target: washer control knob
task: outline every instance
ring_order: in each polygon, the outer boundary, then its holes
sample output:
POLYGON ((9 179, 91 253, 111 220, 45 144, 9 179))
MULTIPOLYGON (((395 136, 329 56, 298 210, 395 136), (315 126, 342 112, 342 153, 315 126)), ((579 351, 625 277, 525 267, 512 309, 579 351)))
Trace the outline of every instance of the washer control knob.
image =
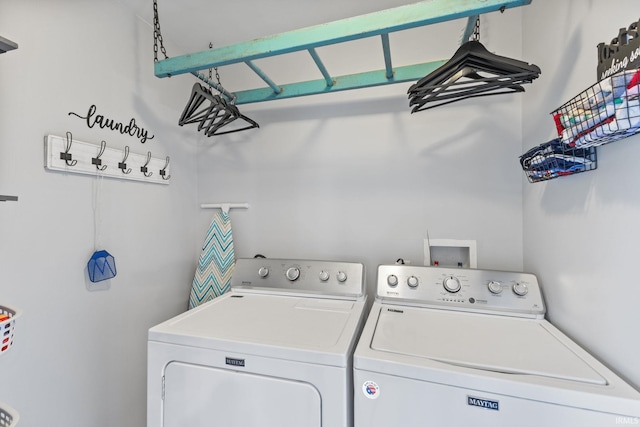
POLYGON ((419 282, 418 278, 414 276, 410 276, 407 280, 408 287, 415 288, 418 286, 419 282))
POLYGON ((330 277, 329 273, 326 270, 322 270, 319 274, 319 278, 322 282, 326 282, 329 278, 330 277))
POLYGON ((339 271, 337 274, 337 280, 342 283, 346 281, 347 279, 347 274, 343 271, 339 271))
POLYGON ((394 287, 398 285, 398 280, 397 276, 393 275, 389 275, 387 279, 387 282, 390 287, 394 287))
POLYGON ((453 293, 460 291, 461 287, 459 280, 454 276, 447 276, 443 281, 443 285, 446 291, 453 293))
POLYGON ((263 266, 259 268, 258 273, 259 277, 264 278, 266 278, 269 274, 269 270, 268 268, 263 266))
POLYGON ((521 296, 525 296, 528 292, 528 288, 525 284, 517 282, 513 285, 513 291, 516 295, 521 296))
POLYGON ((493 294, 499 294, 503 291, 502 285, 500 282, 496 281, 489 281, 487 286, 488 286, 489 291, 493 294))
POLYGON ((300 272, 299 268, 295 267, 291 267, 286 271, 285 275, 288 280, 293 281, 297 280, 300 276, 300 272))

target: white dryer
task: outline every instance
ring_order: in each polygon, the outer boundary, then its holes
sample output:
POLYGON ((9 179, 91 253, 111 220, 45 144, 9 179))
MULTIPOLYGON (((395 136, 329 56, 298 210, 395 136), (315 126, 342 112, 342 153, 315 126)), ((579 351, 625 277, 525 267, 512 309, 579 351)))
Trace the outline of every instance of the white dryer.
POLYGON ((214 425, 228 427, 349 427, 353 425, 352 378, 352 355, 364 321, 364 266, 358 263, 253 258, 237 260, 229 293, 149 329, 148 338, 148 382, 147 427, 209 427, 214 425))
POLYGON ((589 354, 546 320, 542 295, 535 276, 521 273, 397 265, 383 265, 378 268, 377 295, 354 355, 354 399, 355 427, 485 426, 489 427, 510 426, 526 427, 555 426, 601 427, 623 424, 640 424, 640 393, 589 354))

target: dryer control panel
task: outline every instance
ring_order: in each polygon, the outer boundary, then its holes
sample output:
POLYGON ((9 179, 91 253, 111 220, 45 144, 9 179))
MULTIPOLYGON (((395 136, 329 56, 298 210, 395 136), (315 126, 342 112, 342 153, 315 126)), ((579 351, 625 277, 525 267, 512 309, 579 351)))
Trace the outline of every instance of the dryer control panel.
POLYGON ((302 294, 309 296, 327 296, 352 299, 364 298, 365 294, 364 266, 360 263, 332 261, 276 259, 268 258, 237 259, 231 281, 231 289, 258 292, 302 294))
POLYGON ((377 298, 383 302, 439 308, 445 309, 511 315, 520 315, 528 317, 544 317, 545 309, 541 291, 537 279, 534 275, 525 273, 500 271, 422 266, 396 265, 382 265, 378 267, 377 286, 377 298))

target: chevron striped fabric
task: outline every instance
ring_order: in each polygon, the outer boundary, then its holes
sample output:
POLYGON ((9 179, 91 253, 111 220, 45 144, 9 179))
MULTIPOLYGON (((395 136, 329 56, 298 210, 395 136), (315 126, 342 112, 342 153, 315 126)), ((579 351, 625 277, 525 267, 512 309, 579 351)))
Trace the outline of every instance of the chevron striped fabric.
POLYGON ((223 294, 229 290, 231 277, 235 264, 235 257, 230 216, 221 210, 214 215, 206 237, 200 256, 189 299, 189 309, 211 300, 223 294))

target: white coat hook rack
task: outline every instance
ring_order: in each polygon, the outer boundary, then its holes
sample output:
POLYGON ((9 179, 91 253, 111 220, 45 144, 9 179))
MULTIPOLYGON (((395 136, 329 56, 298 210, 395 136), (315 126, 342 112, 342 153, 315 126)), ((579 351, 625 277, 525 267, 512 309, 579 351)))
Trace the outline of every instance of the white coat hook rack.
POLYGON ((170 181, 169 168, 170 170, 169 158, 153 158, 150 152, 139 154, 131 153, 128 146, 123 149, 108 148, 106 141, 96 144, 74 140, 71 132, 67 132, 65 137, 47 135, 44 142, 45 148, 45 168, 48 170, 90 175, 94 176, 98 174, 105 177, 154 183, 168 185, 170 181))
POLYGON ((201 204, 201 209, 220 209, 226 214, 228 214, 230 209, 235 208, 247 209, 250 207, 249 203, 219 203, 217 204, 201 204))

